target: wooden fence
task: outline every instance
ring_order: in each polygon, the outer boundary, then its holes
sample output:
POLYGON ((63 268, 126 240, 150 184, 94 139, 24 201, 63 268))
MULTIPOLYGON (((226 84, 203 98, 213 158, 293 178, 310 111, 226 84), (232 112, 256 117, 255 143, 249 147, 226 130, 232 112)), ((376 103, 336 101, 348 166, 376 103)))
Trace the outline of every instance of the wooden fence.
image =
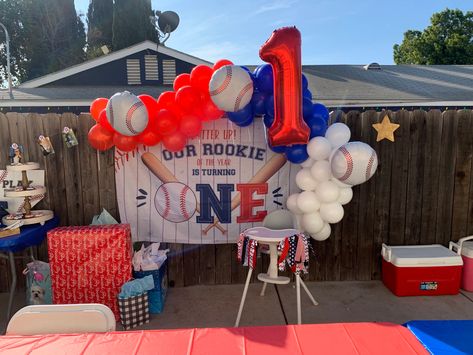
MULTIPOLYGON (((352 129, 352 139, 367 142, 376 149, 380 161, 376 175, 369 182, 354 188, 354 198, 346 207, 344 220, 333 228, 332 236, 325 242, 314 242, 317 257, 311 261, 309 280, 367 280, 380 278, 380 251, 382 242, 394 245, 439 243, 445 244, 473 232, 473 192, 472 183, 473 115, 470 110, 424 111, 411 111, 401 110, 396 112, 354 111, 334 114, 352 129), (377 143, 375 131, 371 125, 380 121, 386 114, 401 127, 395 132, 396 142, 384 141, 377 143)), ((7 164, 7 147, 13 142, 24 143, 26 160, 39 162, 46 171, 47 196, 41 203, 43 207, 52 209, 60 216, 62 225, 74 225, 89 224, 93 216, 103 207, 118 217, 115 189, 113 152, 98 153, 87 144, 87 133, 94 121, 87 115, 61 114, 29 114, 9 113, 0 115, 0 168, 7 164), (61 132, 64 125, 73 128, 79 140, 79 146, 67 149, 62 142, 61 132), (55 155, 44 157, 35 141, 40 134, 50 137, 56 151, 55 155)), ((227 284, 244 282, 247 270, 236 263, 236 245, 194 245, 172 244, 168 276, 174 286, 201 284, 227 284)), ((0 260, 0 291, 8 290, 9 278, 6 261, 0 260)), ((41 260, 48 260, 45 243, 37 249, 41 260)), ((269 262, 264 256, 256 271, 264 270, 269 262)), ((18 270, 25 266, 18 261, 18 270)))

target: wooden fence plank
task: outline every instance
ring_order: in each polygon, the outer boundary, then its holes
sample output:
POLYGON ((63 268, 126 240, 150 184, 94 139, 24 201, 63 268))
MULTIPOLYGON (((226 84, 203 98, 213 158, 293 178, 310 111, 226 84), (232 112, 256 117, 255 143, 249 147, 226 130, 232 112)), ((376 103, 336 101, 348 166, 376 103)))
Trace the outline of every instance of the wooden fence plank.
MULTIPOLYGON (((380 272, 381 264, 381 247, 383 243, 388 243, 389 233, 390 206, 391 190, 391 181, 394 144, 386 140, 378 142, 373 142, 373 148, 376 150, 378 158, 378 166, 377 171, 372 178, 376 183, 376 188, 374 193, 375 197, 375 203, 373 227, 373 242, 371 262, 371 279, 379 279, 381 276, 380 272)), ((385 112, 391 119, 395 114, 389 110, 385 112)))
POLYGON ((215 284, 231 284, 232 266, 232 258, 236 258, 236 255, 232 254, 232 244, 224 244, 220 245, 215 245, 215 284))
POLYGON ((404 242, 408 245, 415 245, 420 243, 421 225, 422 199, 422 191, 424 168, 425 146, 425 137, 426 115, 425 111, 417 110, 411 113, 409 147, 410 145, 409 158, 406 209, 407 213, 406 212, 405 237, 404 242))
POLYGON ((201 245, 199 249, 199 280, 199 284, 210 285, 215 284, 216 280, 216 254, 215 245, 211 244, 212 245, 201 245))
POLYGON ((171 287, 172 286, 180 287, 184 286, 184 269, 183 248, 183 244, 178 244, 172 243, 168 246, 170 250, 168 257, 169 262, 168 265, 168 279, 171 287))
MULTIPOLYGON (((66 198, 65 202, 67 209, 68 225, 80 225, 87 223, 84 219, 83 208, 82 187, 80 157, 80 153, 81 145, 67 149, 64 149, 63 154, 64 174, 64 178, 67 187, 66 192, 66 198)), ((85 133, 79 131, 78 116, 68 113, 62 115, 61 120, 61 127, 68 127, 72 129, 78 138, 79 136, 85 133)))
POLYGON ((454 185, 456 150, 457 128, 456 111, 452 110, 448 110, 443 113, 443 127, 441 144, 442 148, 440 159, 439 178, 438 200, 437 211, 436 236, 436 243, 445 244, 450 240, 451 234, 451 228, 452 222, 454 185))
POLYGON ((98 174, 97 151, 91 147, 88 141, 86 131, 87 133, 94 123, 88 114, 81 114, 79 117, 79 125, 80 133, 78 138, 79 144, 81 176, 82 185, 83 213, 83 224, 89 224, 92 220, 93 216, 100 213, 100 206, 98 182, 98 174))
POLYGON ((392 122, 401 125, 395 132, 394 152, 393 159, 391 183, 391 188, 390 219, 389 244, 394 245, 402 245, 404 240, 406 209, 409 157, 409 143, 410 121, 410 113, 406 110, 399 110, 392 118, 392 122))
POLYGON ((199 249, 201 245, 195 244, 184 244, 183 247, 183 255, 184 277, 184 286, 188 286, 195 285, 199 284, 200 258, 199 249))
POLYGON ((423 244, 431 244, 435 243, 437 208, 438 201, 437 197, 439 186, 439 171, 442 131, 442 118, 440 110, 430 110, 426 119, 425 134, 425 157, 424 172, 422 192, 421 234, 420 239, 423 244))
POLYGON ((454 192, 453 207, 451 239, 456 240, 467 235, 468 225, 468 210, 470 190, 470 186, 472 162, 472 150, 473 146, 472 133, 472 120, 471 111, 463 110, 459 110, 455 117, 457 124, 456 149, 454 183, 454 192))

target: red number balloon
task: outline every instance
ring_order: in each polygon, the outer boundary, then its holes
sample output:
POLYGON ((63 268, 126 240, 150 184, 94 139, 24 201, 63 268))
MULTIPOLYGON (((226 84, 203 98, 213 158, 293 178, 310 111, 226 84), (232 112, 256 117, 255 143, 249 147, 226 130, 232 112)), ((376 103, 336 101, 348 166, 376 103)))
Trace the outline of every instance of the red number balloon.
POLYGON ((302 108, 302 79, 301 56, 301 36, 299 31, 294 27, 286 27, 274 31, 270 38, 264 43, 260 50, 259 54, 261 59, 271 64, 273 70, 274 84, 274 121, 268 132, 270 144, 274 147, 298 144, 307 144, 309 140, 310 131, 303 119, 302 108))

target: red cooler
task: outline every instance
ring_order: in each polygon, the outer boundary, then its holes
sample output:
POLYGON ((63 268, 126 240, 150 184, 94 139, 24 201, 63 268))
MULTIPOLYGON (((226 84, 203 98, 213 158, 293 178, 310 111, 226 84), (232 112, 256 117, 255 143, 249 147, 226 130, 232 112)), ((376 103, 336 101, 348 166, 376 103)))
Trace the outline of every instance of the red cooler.
POLYGON ((451 295, 459 293, 463 262, 461 256, 441 245, 397 246, 389 246, 382 244, 382 273, 383 283, 397 296, 451 295))
POLYGON ((457 252, 462 258, 464 263, 462 277, 461 288, 469 292, 473 292, 473 236, 470 236, 459 239, 458 243, 450 242, 450 249, 457 252))

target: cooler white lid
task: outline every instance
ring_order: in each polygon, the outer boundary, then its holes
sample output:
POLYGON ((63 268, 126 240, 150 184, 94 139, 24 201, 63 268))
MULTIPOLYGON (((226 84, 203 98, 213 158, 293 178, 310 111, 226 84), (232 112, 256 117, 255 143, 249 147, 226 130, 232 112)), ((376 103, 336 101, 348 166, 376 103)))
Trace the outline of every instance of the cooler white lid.
POLYGON ((388 246, 383 243, 382 254, 384 259, 396 266, 403 267, 415 267, 438 266, 453 266, 464 265, 461 256, 443 246, 438 244, 432 245, 404 246, 388 246))
POLYGON ((462 245, 461 254, 464 256, 471 258, 473 258, 473 241, 468 241, 470 242, 464 242, 462 245))

